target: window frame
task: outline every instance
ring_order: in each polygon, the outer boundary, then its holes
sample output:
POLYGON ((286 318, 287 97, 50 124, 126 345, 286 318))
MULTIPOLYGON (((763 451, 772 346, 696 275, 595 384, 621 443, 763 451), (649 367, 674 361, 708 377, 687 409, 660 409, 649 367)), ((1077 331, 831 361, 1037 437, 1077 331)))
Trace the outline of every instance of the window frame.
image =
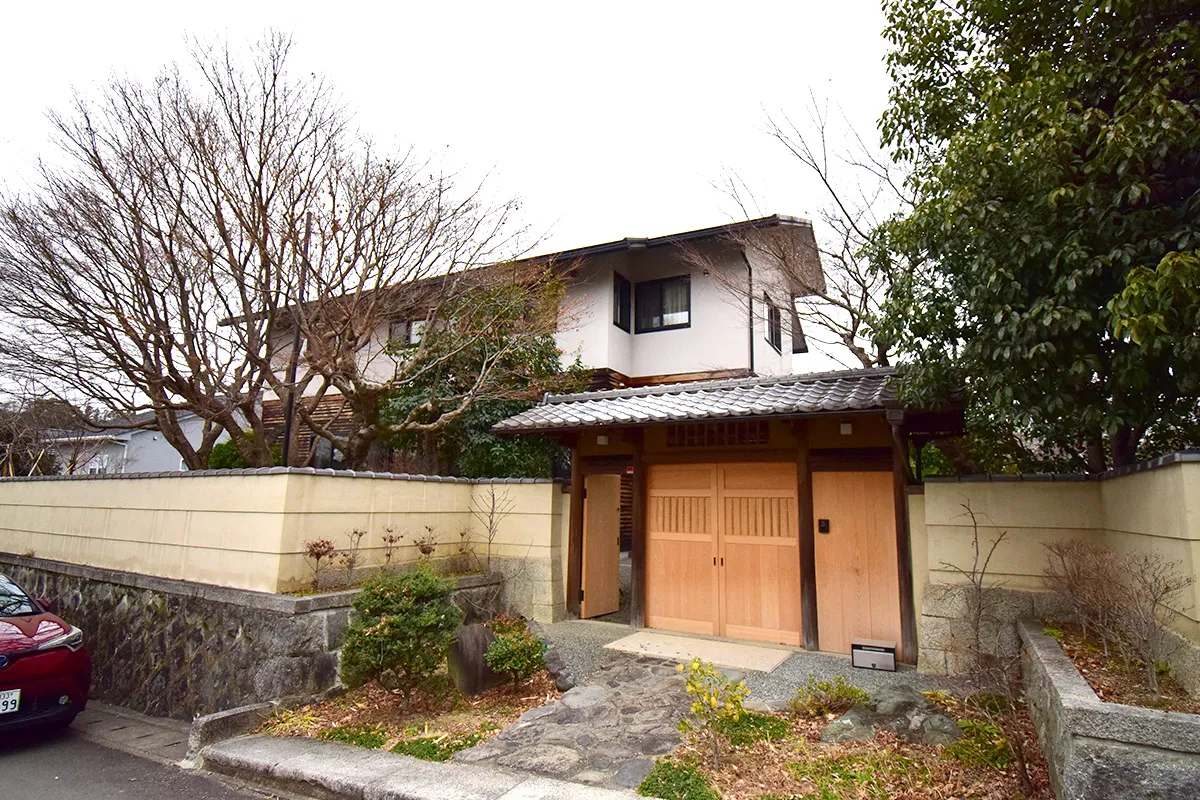
POLYGON ((625 276, 614 270, 613 275, 613 325, 627 333, 631 333, 633 325, 633 308, 634 284, 625 276))
POLYGON ((691 278, 690 274, 684 274, 646 281, 640 281, 634 284, 634 306, 633 313, 634 333, 637 334, 690 328, 692 319, 692 307, 691 278), (641 314, 643 291, 647 291, 653 288, 659 288, 659 317, 664 319, 665 315, 662 311, 662 295, 661 287, 672 282, 682 282, 686 287, 687 291, 686 295, 688 320, 686 323, 680 323, 650 327, 643 327, 641 314))
POLYGON ((772 302, 768 294, 764 291, 763 300, 766 306, 765 321, 765 338, 769 345, 778 353, 782 354, 782 310, 772 302))
POLYGON ((423 335, 426 324, 426 320, 395 320, 389 323, 387 344, 395 347, 410 348, 418 346, 423 335), (414 331, 417 337, 414 342, 414 331))

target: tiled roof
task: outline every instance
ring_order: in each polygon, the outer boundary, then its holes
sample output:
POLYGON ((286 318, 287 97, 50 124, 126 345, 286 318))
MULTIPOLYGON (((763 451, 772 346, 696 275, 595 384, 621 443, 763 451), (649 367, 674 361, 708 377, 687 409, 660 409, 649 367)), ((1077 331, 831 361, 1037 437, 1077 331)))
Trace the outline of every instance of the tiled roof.
POLYGON ((515 432, 565 430, 594 426, 631 425, 744 417, 787 416, 815 413, 882 409, 897 405, 895 396, 886 382, 897 373, 891 367, 766 378, 752 378, 697 382, 564 395, 548 395, 538 406, 495 424, 495 432, 515 432))

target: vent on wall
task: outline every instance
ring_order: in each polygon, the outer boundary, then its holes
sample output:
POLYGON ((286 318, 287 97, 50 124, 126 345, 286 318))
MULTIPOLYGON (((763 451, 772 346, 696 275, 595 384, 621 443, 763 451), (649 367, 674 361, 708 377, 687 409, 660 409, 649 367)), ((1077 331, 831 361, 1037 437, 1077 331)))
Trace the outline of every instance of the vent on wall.
POLYGON ((750 421, 737 421, 668 425, 667 430, 667 446, 671 448, 695 447, 743 446, 769 443, 769 423, 763 419, 750 421))

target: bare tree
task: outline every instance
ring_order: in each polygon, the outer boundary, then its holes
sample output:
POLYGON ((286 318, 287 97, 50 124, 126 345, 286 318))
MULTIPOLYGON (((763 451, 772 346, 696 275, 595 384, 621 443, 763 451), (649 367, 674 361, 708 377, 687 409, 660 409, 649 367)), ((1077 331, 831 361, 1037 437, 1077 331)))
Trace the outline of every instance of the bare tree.
POLYGON ((516 504, 507 491, 497 491, 495 484, 488 484, 487 489, 480 495, 473 498, 470 508, 472 515, 482 526, 486 544, 486 569, 490 572, 492 565, 492 546, 499 533, 501 524, 512 512, 516 504))
MULTIPOLYGON (((853 151, 839 154, 831 149, 832 132, 828 109, 812 97, 806 125, 799 125, 786 115, 767 118, 767 132, 803 169, 817 178, 828 197, 818 219, 823 234, 808 242, 775 228, 744 226, 732 228, 726 239, 745 253, 749 261, 777 272, 789 293, 807 341, 841 362, 847 354, 856 367, 889 366, 892 357, 873 335, 872 322, 880 317, 893 274, 900 266, 889 263, 887 251, 879 247, 878 229, 886 217, 911 203, 895 167, 871 150, 848 124, 846 138, 853 151)), ((747 283, 714 267, 712 256, 695 247, 685 247, 686 257, 694 266, 707 270, 744 302, 752 303, 760 299, 747 294, 747 283)), ((751 189, 736 175, 727 175, 719 185, 744 218, 763 215, 751 189)))
POLYGON ((1012 648, 1006 642, 1012 636, 1013 620, 1001 618, 1003 582, 995 580, 989 573, 993 557, 1009 533, 1001 530, 989 544, 982 541, 978 516, 968 502, 962 506, 971 528, 971 565, 941 561, 941 569, 958 574, 964 583, 961 589, 966 611, 966 628, 935 644, 949 651, 957 662, 956 667, 964 672, 962 678, 971 690, 983 698, 972 706, 1002 733, 1013 755, 1019 780, 1026 795, 1032 794, 1033 786, 1028 767, 1029 747, 1017 712, 1023 703, 1021 687, 1022 677, 1020 647, 1012 648), (998 693, 1004 701, 999 704, 989 702, 985 694, 998 693))
POLYGON ((398 385, 450 367, 462 351, 494 343, 459 402, 391 424, 417 431, 459 414, 490 387, 497 366, 527 333, 544 331, 556 277, 531 268, 476 269, 519 252, 515 201, 491 203, 480 186, 464 191, 411 152, 383 153, 350 127, 348 113, 325 81, 288 70, 291 40, 271 33, 256 47, 245 69, 229 48, 193 44, 190 68, 170 67, 149 85, 117 77, 92 101, 79 97, 70 113, 51 115, 61 159, 44 163, 35 189, 0 201, 0 358, 10 371, 36 381, 41 390, 61 397, 81 396, 120 417, 153 410, 154 424, 190 468, 202 468, 221 433, 226 431, 248 464, 271 465, 273 437, 263 421, 263 400, 297 398, 293 412, 358 466, 372 441, 386 433, 378 417, 381 400, 398 385), (428 338, 380 370, 379 335, 396 318, 425 321, 428 338), (339 392, 350 423, 339 427, 315 412, 321 398, 339 392), (204 420, 200 440, 189 443, 179 419, 187 411, 204 420))

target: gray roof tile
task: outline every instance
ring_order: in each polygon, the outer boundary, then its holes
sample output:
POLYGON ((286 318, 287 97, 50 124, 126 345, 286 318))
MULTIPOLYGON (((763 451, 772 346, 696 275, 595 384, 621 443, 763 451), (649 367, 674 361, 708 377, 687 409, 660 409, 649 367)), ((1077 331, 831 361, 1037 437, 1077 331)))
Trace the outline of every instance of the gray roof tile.
POLYGON ((749 378, 685 383, 564 395, 548 395, 538 406, 495 424, 493 431, 505 432, 567 430, 581 427, 633 425, 665 422, 883 409, 898 404, 887 383, 896 373, 891 367, 766 378, 749 378))

